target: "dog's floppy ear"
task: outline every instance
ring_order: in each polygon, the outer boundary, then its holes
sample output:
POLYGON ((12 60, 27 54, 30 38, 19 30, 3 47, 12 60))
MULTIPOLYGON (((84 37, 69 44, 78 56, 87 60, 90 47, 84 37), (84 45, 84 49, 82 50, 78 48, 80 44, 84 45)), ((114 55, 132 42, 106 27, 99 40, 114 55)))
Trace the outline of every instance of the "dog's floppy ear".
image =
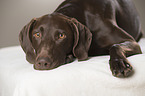
POLYGON ((78 60, 84 60, 88 58, 88 50, 89 50, 92 38, 92 34, 88 28, 84 25, 80 23, 80 22, 73 18, 69 21, 71 22, 71 26, 73 27, 74 36, 74 40, 73 53, 76 58, 78 58, 78 60))
POLYGON ((28 62, 33 63, 34 63, 36 55, 35 57, 35 54, 34 49, 31 42, 30 37, 30 32, 31 32, 35 22, 36 22, 36 19, 35 18, 33 19, 26 25, 24 27, 21 31, 19 35, 19 38, 20 44, 22 48, 26 54, 26 58, 28 62))

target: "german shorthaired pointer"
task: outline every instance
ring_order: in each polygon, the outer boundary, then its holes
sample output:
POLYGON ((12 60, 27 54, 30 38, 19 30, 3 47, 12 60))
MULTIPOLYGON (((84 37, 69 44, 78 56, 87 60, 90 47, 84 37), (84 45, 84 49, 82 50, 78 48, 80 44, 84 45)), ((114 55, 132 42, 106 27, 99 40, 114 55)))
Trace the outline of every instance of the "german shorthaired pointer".
POLYGON ((52 69, 64 64, 72 62, 76 57, 79 61, 83 60, 87 60, 89 56, 96 56, 110 54, 110 59, 109 64, 113 75, 117 77, 125 77, 129 76, 133 69, 126 57, 136 54, 142 53, 137 41, 139 41, 142 36, 141 26, 138 14, 131 0, 66 0, 59 5, 59 6, 52 14, 48 14, 41 17, 32 19, 21 31, 19 37, 20 43, 23 49, 26 54, 26 58, 29 62, 34 64, 34 68, 38 70, 47 70, 52 69))

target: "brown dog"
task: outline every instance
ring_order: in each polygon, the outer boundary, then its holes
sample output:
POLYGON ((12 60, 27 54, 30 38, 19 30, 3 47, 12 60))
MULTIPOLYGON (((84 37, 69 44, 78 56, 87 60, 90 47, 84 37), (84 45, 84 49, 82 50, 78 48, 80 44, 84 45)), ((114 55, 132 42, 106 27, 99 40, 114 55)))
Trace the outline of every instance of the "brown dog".
POLYGON ((110 67, 113 75, 118 77, 123 76, 128 76, 132 71, 132 67, 128 61, 126 57, 132 55, 141 53, 140 48, 136 41, 140 41, 138 40, 142 37, 141 26, 138 14, 133 4, 130 0, 66 0, 51 14, 43 16, 39 18, 33 19, 21 31, 19 36, 21 45, 26 54, 26 58, 29 62, 34 64, 34 68, 38 70, 46 70, 55 68, 63 64, 68 63, 73 61, 75 56, 79 60, 86 60, 90 56, 95 56, 99 55, 110 54, 110 67))

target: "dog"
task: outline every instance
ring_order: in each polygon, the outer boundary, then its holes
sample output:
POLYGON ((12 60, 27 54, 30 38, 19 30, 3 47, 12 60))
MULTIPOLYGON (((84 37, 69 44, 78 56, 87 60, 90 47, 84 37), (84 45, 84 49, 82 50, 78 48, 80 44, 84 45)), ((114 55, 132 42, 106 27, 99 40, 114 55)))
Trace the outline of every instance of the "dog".
POLYGON ((88 59, 88 56, 96 56, 105 55, 109 54, 110 56, 109 64, 113 75, 117 77, 128 77, 132 73, 133 69, 127 58, 129 56, 142 53, 140 47, 137 42, 139 41, 142 36, 141 24, 139 18, 139 16, 131 0, 66 0, 61 3, 58 7, 52 14, 48 14, 38 18, 33 18, 28 24, 24 26, 19 35, 19 40, 21 45, 23 49, 26 54, 26 58, 28 62, 33 63, 36 70, 48 70, 53 69, 61 65, 73 62, 76 58, 80 61, 88 59))

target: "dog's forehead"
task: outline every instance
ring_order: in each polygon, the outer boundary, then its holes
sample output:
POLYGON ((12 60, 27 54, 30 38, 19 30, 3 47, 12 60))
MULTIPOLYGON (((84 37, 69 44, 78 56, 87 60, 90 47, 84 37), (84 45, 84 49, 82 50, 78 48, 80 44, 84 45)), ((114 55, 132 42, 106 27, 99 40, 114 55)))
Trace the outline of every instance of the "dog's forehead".
POLYGON ((48 28, 62 28, 63 29, 67 27, 68 25, 67 20, 58 15, 54 15, 51 14, 47 15, 46 15, 39 18, 38 19, 36 26, 40 26, 43 25, 47 27, 48 28))

